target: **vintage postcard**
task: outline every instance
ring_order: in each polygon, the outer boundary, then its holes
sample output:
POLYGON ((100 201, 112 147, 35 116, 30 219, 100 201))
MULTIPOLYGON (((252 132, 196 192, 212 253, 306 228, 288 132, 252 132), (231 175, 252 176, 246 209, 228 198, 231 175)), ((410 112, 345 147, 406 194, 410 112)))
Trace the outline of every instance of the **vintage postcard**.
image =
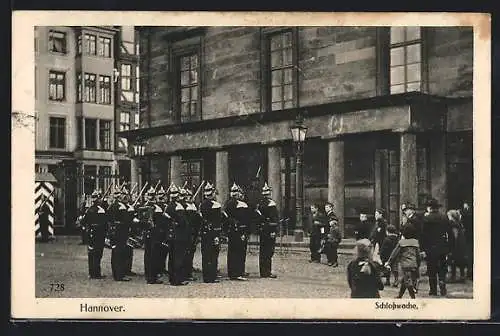
POLYGON ((473 13, 359 13, 101 12, 13 12, 12 141, 12 319, 193 319, 478 320, 490 317, 490 172, 491 28, 490 15, 473 13))

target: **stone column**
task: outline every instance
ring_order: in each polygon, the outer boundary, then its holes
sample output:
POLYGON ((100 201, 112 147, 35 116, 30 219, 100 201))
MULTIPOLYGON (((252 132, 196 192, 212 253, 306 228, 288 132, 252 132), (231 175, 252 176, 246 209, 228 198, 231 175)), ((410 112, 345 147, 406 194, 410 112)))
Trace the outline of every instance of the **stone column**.
POLYGON ((277 208, 281 215, 282 208, 281 207, 282 201, 281 178, 281 147, 277 146, 268 146, 268 175, 267 179, 268 185, 272 187, 272 196, 273 200, 277 203, 277 208))
POLYGON ((229 184, 228 179, 229 179, 228 170, 228 151, 216 151, 216 176, 215 187, 218 193, 217 197, 218 201, 224 204, 228 197, 229 188, 229 184))
POLYGON ((339 225, 341 232, 343 238, 344 236, 344 164, 344 141, 336 139, 332 139, 329 143, 328 150, 328 201, 334 205, 334 210, 339 219, 339 225))
POLYGON ((418 178, 417 171, 417 153, 416 134, 408 133, 401 133, 400 138, 400 205, 403 202, 409 202, 418 206, 418 186, 417 182, 418 178))
POLYGON ((170 156, 170 181, 166 181, 162 183, 168 187, 173 182, 177 187, 181 187, 183 183, 181 174, 182 158, 181 156, 170 156))
POLYGON ((130 158, 130 188, 134 188, 134 185, 138 184, 135 189, 140 191, 142 187, 140 184, 139 178, 138 163, 136 158, 132 158, 131 160, 130 158))
POLYGON ((431 190, 432 197, 436 198, 443 207, 441 208, 446 210, 448 206, 447 201, 447 171, 446 148, 446 133, 442 133, 430 135, 430 162, 431 190))

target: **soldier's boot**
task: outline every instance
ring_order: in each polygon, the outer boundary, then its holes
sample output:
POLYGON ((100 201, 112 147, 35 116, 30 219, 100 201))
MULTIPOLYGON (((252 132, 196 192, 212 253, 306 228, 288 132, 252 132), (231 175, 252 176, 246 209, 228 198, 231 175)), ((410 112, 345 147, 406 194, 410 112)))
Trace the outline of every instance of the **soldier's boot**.
POLYGON ((429 278, 429 285, 430 287, 429 296, 437 296, 437 279, 433 278, 429 278))

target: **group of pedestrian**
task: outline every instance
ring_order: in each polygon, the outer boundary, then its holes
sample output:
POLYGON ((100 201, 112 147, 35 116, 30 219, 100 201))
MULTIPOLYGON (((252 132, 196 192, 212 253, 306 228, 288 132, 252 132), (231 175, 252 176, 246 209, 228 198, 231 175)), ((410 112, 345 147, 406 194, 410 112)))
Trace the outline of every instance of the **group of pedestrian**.
POLYGON ((218 261, 221 243, 227 241, 227 264, 228 276, 230 280, 246 281, 249 274, 245 271, 245 265, 250 227, 257 226, 259 233, 259 269, 261 278, 277 278, 271 271, 279 219, 277 206, 271 197, 271 188, 266 182, 261 191, 262 197, 254 208, 246 202, 243 189, 235 184, 231 187, 228 201, 223 205, 217 201, 215 186, 209 182, 200 186, 195 194, 189 189, 180 188, 172 183, 166 191, 158 182, 155 188, 151 187, 142 195, 144 188, 134 199, 126 187, 118 188, 112 193, 113 201, 109 206, 100 191, 96 190, 91 195, 92 205, 79 216, 80 225, 85 228, 83 237, 88 249, 89 277, 93 279, 102 279, 101 262, 105 246, 111 247, 111 265, 114 281, 131 281, 130 276, 138 275, 132 269, 134 238, 141 239, 144 247, 144 273, 147 284, 162 284, 161 277, 168 276, 168 282, 174 286, 186 285, 190 282, 197 280, 193 275, 193 260, 198 244, 201 244, 202 266, 202 277, 204 283, 218 283, 221 277, 218 271, 218 261), (203 185, 203 200, 197 208, 193 200, 203 185), (142 231, 142 236, 138 238, 133 232, 142 231))
POLYGON ((402 298, 407 290, 411 298, 415 298, 418 292, 421 266, 424 261, 426 265, 426 274, 429 279, 429 296, 434 297, 438 296, 447 297, 447 283, 456 281, 465 282, 466 278, 472 279, 473 259, 473 231, 472 210, 466 201, 461 208, 447 211, 446 215, 440 211, 442 206, 436 199, 430 198, 426 203, 426 211, 420 215, 414 204, 404 203, 401 208, 403 215, 399 232, 394 225, 387 225, 384 209, 376 209, 375 214, 375 225, 370 225, 365 214, 360 214, 360 222, 355 230, 356 240, 356 258, 349 263, 347 267, 348 284, 351 290, 351 298, 380 298, 380 291, 391 284, 390 278, 394 278, 393 287, 399 287, 399 292, 396 298, 402 298), (460 278, 456 279, 457 268, 460 272, 460 278), (446 277, 450 271, 451 278, 446 277), (381 279, 385 277, 385 284, 381 279))
POLYGON ((324 206, 324 215, 319 209, 318 205, 314 204, 310 206, 311 214, 310 245, 309 245, 311 256, 309 262, 314 263, 320 263, 322 254, 326 254, 328 266, 338 267, 338 247, 341 241, 341 233, 339 227, 338 218, 334 212, 333 203, 327 202, 324 206))

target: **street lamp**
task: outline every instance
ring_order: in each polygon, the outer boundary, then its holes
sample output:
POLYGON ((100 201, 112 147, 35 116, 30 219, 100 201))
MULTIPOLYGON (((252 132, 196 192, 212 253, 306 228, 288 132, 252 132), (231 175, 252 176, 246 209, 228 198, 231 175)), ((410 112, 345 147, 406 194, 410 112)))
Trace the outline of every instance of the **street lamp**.
POLYGON ((303 125, 303 117, 299 110, 294 124, 290 128, 293 141, 295 145, 296 167, 296 196, 295 200, 296 214, 296 223, 294 233, 294 240, 297 242, 302 242, 304 237, 303 225, 304 209, 303 182, 303 176, 302 165, 305 139, 306 137, 307 127, 303 125))
POLYGON ((145 154, 146 144, 142 139, 136 139, 132 144, 132 146, 130 146, 130 150, 129 154, 132 159, 135 163, 136 168, 137 166, 138 177, 138 181, 133 181, 133 176, 135 180, 135 175, 133 171, 131 171, 131 184, 135 184, 137 182, 139 188, 138 190, 142 189, 143 182, 142 169, 140 158, 144 157, 145 154))

